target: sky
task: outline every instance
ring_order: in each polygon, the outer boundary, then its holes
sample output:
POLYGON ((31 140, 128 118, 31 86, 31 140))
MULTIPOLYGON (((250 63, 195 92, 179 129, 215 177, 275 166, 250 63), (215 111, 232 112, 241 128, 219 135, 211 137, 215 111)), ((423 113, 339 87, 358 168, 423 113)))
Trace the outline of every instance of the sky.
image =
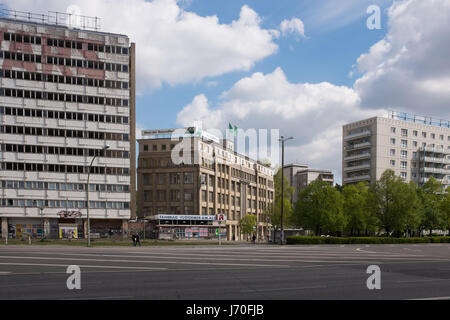
POLYGON ((408 112, 450 120, 450 0, 247 0, 151 0, 5 0, 6 5, 12 9, 42 13, 42 9, 65 12, 70 5, 78 5, 82 14, 101 17, 102 31, 126 34, 137 44, 137 129, 177 128, 201 120, 204 128, 226 130, 229 123, 244 129, 279 129, 282 135, 295 137, 286 144, 285 161, 306 164, 313 168, 330 169, 335 173, 337 183, 341 183, 342 125, 365 118, 385 115, 390 110, 408 112), (366 22, 373 14, 366 11, 371 4, 380 7, 381 29, 369 29, 366 22))

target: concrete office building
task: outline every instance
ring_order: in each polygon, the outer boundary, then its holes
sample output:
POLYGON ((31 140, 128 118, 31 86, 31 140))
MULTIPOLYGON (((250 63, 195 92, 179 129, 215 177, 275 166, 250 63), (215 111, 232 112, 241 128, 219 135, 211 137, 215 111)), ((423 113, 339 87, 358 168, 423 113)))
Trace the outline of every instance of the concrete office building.
POLYGON ((94 156, 99 155, 92 164, 89 188, 89 203, 91 223, 91 232, 94 237, 124 230, 135 211, 135 61, 135 47, 125 35, 106 33, 93 30, 72 28, 52 22, 59 17, 20 13, 14 18, 0 18, 0 141, 1 147, 0 198, 1 237, 26 237, 30 236, 65 237, 81 237, 86 234, 87 184, 88 169, 94 156), (107 151, 100 152, 107 145, 107 151))
POLYGON ((450 122, 403 113, 391 112, 387 117, 376 117, 348 124, 343 127, 343 157, 342 161, 343 185, 357 183, 361 181, 374 182, 388 169, 392 169, 407 182, 412 181, 416 182, 419 186, 424 184, 432 176, 443 183, 445 187, 450 185, 450 122))
POLYGON ((238 224, 239 220, 247 214, 255 214, 258 220, 256 233, 258 239, 266 239, 270 231, 265 211, 273 202, 274 194, 273 169, 234 151, 234 142, 219 139, 204 132, 198 134, 197 128, 184 128, 183 139, 190 141, 189 149, 181 152, 192 155, 193 160, 177 164, 173 162, 172 153, 177 152, 179 142, 171 139, 176 129, 142 131, 143 138, 139 140, 138 179, 139 205, 139 216, 155 221, 159 231, 169 228, 179 238, 197 237, 202 238, 214 237, 214 232, 218 225, 214 221, 217 214, 225 214, 228 220, 222 224, 228 240, 242 240, 238 224))
POLYGON ((334 174, 329 170, 325 170, 309 168, 307 165, 293 164, 289 164, 284 166, 284 174, 288 181, 290 186, 294 187, 294 194, 291 203, 294 204, 298 199, 298 193, 303 190, 312 182, 316 180, 320 180, 331 184, 332 186, 334 183, 334 174))

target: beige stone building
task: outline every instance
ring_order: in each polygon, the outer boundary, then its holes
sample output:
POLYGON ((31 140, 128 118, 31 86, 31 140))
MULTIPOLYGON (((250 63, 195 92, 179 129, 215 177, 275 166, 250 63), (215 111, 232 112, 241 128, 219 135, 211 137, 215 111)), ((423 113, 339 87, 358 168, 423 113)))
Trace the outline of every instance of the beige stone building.
MULTIPOLYGON (((273 169, 234 151, 234 143, 227 140, 220 140, 206 133, 190 133, 185 127, 184 142, 189 141, 189 146, 181 150, 181 142, 177 139, 173 140, 175 129, 143 131, 143 138, 139 140, 138 181, 139 209, 139 216, 158 222, 161 229, 163 220, 170 224, 170 229, 180 238, 192 238, 192 222, 196 216, 201 216, 207 221, 218 214, 224 214, 228 219, 223 225, 227 240, 237 240, 242 239, 238 224, 239 220, 247 214, 255 214, 258 222, 255 232, 258 239, 265 239, 270 232, 265 211, 272 203, 274 195, 273 169), (178 164, 173 157, 191 155, 191 159, 178 164)), ((218 226, 214 224, 194 233, 194 237, 211 237, 212 228, 218 226)))
POLYGON ((305 165, 295 164, 289 164, 284 166, 284 174, 288 181, 290 186, 294 187, 294 194, 291 203, 294 204, 298 199, 298 193, 303 190, 312 182, 316 180, 319 180, 330 183, 332 186, 334 183, 334 174, 329 170, 314 169, 309 167, 305 165))
POLYGON ((386 117, 375 117, 348 124, 343 127, 343 165, 342 169, 344 185, 364 181, 373 182, 377 179, 388 169, 394 170, 396 174, 407 181, 414 181, 419 185, 423 185, 432 175, 446 186, 450 186, 450 122, 402 113, 392 112, 386 117))

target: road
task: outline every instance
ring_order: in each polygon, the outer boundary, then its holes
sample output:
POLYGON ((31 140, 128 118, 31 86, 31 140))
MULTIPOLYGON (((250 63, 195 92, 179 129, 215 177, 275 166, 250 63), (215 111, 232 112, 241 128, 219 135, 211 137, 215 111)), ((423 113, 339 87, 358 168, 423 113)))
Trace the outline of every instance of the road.
POLYGON ((404 245, 270 246, 266 245, 138 247, 86 247, 22 245, 0 246, 0 299, 91 299, 212 300, 233 300, 250 299, 254 300, 305 299, 450 299, 450 244, 412 244, 404 245), (78 265, 81 269, 81 290, 68 290, 66 284, 67 277, 66 270, 69 265, 78 265), (369 276, 366 272, 369 265, 378 265, 381 269, 381 290, 368 290, 366 283, 369 276))

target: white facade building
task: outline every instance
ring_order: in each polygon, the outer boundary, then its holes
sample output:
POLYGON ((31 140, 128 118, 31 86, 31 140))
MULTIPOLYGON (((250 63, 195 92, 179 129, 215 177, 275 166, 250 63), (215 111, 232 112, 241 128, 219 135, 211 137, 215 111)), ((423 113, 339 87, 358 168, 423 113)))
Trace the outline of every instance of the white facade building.
POLYGON ((391 112, 388 117, 376 117, 355 122, 343 127, 343 185, 362 181, 375 182, 386 170, 390 169, 407 182, 412 181, 416 182, 419 186, 424 184, 432 176, 443 183, 444 187, 450 186, 450 122, 403 113, 391 112))
POLYGON ((0 215, 2 223, 2 237, 48 236, 53 238, 70 235, 83 236, 86 232, 87 172, 94 155, 98 155, 92 165, 89 189, 89 203, 92 234, 102 236, 113 233, 119 233, 126 228, 126 222, 134 215, 135 191, 135 145, 134 48, 127 36, 77 29, 28 21, 0 18, 0 142, 1 146, 0 163, 0 215), (100 152, 105 146, 109 146, 108 150, 100 152))

